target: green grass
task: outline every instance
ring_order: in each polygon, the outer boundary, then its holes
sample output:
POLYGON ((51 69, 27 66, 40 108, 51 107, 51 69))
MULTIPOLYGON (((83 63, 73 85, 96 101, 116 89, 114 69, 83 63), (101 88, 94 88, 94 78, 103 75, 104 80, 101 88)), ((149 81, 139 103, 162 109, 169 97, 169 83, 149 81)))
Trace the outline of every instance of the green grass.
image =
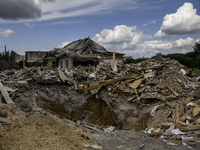
POLYGON ((191 68, 193 72, 199 75, 200 75, 200 69, 195 68, 191 68))

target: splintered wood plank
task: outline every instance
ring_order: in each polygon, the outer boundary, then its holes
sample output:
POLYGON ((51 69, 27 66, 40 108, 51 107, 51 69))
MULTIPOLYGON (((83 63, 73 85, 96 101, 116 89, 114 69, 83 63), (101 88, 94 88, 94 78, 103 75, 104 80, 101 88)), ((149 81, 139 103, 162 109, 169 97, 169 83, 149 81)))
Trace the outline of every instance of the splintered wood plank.
POLYGON ((4 87, 2 83, 1 82, 0 80, 0 89, 1 93, 3 96, 7 104, 14 104, 14 103, 10 97, 7 91, 4 87))
POLYGON ((165 65, 166 64, 164 64, 160 65, 151 67, 138 69, 132 70, 129 71, 134 72, 141 71, 148 70, 161 67, 165 65))
POLYGON ((168 89, 176 96, 179 96, 179 94, 170 87, 168 85, 168 89))
POLYGON ((199 130, 200 129, 200 125, 196 124, 197 125, 183 127, 183 126, 178 127, 180 128, 180 130, 185 131, 199 130))
POLYGON ((132 73, 132 74, 125 76, 115 79, 102 83, 97 85, 93 86, 83 89, 83 91, 85 91, 89 90, 103 86, 109 84, 119 81, 126 79, 135 75, 135 73, 132 73))
POLYGON ((193 89, 192 94, 189 99, 188 102, 189 103, 190 103, 192 99, 195 92, 195 89, 194 91, 193 89))
POLYGON ((65 75, 63 71, 58 68, 58 70, 60 78, 63 82, 68 81, 69 81, 69 78, 65 75))
POLYGON ((178 78, 177 77, 177 81, 182 84, 182 80, 178 78))
POLYGON ((135 89, 141 84, 144 79, 145 78, 140 78, 142 79, 135 80, 129 87, 133 88, 134 89, 135 89))
POLYGON ((181 121, 185 121, 185 120, 189 115, 190 117, 190 114, 194 111, 191 109, 189 110, 184 114, 183 115, 180 119, 181 121))
POLYGON ((129 98, 128 97, 127 101, 131 101, 137 97, 133 96, 129 98))
POLYGON ((179 117, 180 117, 184 114, 185 108, 185 106, 182 102, 180 105, 179 117))
POLYGON ((137 97, 138 100, 139 98, 136 88, 134 88, 134 91, 137 97))
POLYGON ((115 65, 115 50, 113 53, 113 58, 112 69, 114 69, 115 65))
POLYGON ((200 107, 195 107, 193 111, 193 116, 195 117, 200 114, 200 107))

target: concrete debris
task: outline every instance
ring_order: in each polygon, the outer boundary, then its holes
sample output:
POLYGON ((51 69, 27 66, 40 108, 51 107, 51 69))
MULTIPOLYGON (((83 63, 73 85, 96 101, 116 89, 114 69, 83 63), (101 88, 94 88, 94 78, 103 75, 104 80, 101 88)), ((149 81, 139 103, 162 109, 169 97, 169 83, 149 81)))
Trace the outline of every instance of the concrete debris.
POLYGON ((178 146, 178 144, 172 142, 166 141, 166 144, 170 146, 178 146))
POLYGON ((9 124, 13 121, 12 120, 0 117, 0 124, 9 124))
POLYGON ((86 124, 83 126, 86 127, 90 129, 98 132, 102 132, 102 130, 100 130, 94 127, 90 126, 86 124))
POLYGON ((140 147, 141 150, 144 146, 145 148, 145 144, 142 144, 140 147))
POLYGON ((182 135, 181 138, 183 142, 193 142, 194 141, 194 137, 190 137, 182 135))
POLYGON ((173 133, 177 135, 181 135, 186 134, 182 132, 178 129, 175 129, 171 131, 173 133))
POLYGON ((116 128, 112 126, 111 126, 103 130, 106 131, 104 132, 110 133, 116 128))
POLYGON ((151 116, 154 116, 158 107, 164 106, 165 104, 164 103, 156 106, 154 106, 154 107, 150 113, 151 116))

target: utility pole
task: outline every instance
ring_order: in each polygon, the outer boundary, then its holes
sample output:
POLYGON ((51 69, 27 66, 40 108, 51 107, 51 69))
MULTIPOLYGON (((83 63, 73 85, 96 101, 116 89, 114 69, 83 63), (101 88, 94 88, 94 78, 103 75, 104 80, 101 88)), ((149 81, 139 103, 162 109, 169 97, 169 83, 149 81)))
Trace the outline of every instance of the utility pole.
POLYGON ((4 45, 4 49, 6 53, 6 45, 4 45))

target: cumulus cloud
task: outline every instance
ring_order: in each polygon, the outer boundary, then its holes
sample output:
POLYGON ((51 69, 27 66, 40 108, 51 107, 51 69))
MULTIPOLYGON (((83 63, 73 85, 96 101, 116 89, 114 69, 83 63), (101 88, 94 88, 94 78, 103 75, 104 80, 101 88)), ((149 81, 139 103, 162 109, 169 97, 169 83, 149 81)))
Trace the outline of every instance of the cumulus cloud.
POLYGON ((1 0, 0 5, 0 18, 1 18, 5 20, 11 20, 26 19, 30 19, 28 18, 35 19, 41 17, 41 12, 42 12, 40 4, 41 3, 37 0, 1 0))
POLYGON ((14 34, 15 34, 15 32, 9 29, 3 31, 1 31, 0 34, 1 35, 4 37, 8 37, 14 34))
POLYGON ((196 39, 189 37, 185 39, 180 39, 173 41, 174 40, 167 41, 155 40, 149 41, 145 41, 137 45, 139 46, 134 50, 133 50, 135 55, 140 57, 145 56, 145 57, 149 57, 153 56, 158 53, 166 54, 173 53, 186 53, 192 51, 193 51, 193 49, 194 43, 198 41, 199 39, 196 40, 196 39))
POLYGON ((194 34, 195 34, 200 32, 200 17, 197 13, 196 9, 194 9, 192 4, 190 3, 185 3, 179 8, 178 8, 176 13, 171 14, 167 14, 164 18, 164 20, 160 29, 155 35, 155 37, 170 37, 175 35, 194 34))
POLYGON ((99 33, 101 34, 96 34, 92 39, 98 43, 104 45, 107 49, 111 49, 112 48, 115 50, 120 51, 131 48, 136 47, 136 46, 140 41, 143 36, 143 33, 137 30, 136 26, 116 25, 113 30, 109 29, 104 29, 99 33))
POLYGON ((194 43, 200 39, 195 40, 194 38, 189 37, 184 39, 172 40, 168 41, 162 40, 150 40, 150 36, 146 35, 142 35, 144 34, 142 32, 137 30, 136 26, 116 25, 113 30, 109 29, 104 29, 99 33, 95 35, 92 39, 96 42, 103 46, 108 50, 114 51, 112 50, 114 50, 118 52, 125 53, 126 55, 130 55, 134 57, 149 57, 153 56, 158 53, 166 54, 171 53, 186 53, 193 50, 194 43))

